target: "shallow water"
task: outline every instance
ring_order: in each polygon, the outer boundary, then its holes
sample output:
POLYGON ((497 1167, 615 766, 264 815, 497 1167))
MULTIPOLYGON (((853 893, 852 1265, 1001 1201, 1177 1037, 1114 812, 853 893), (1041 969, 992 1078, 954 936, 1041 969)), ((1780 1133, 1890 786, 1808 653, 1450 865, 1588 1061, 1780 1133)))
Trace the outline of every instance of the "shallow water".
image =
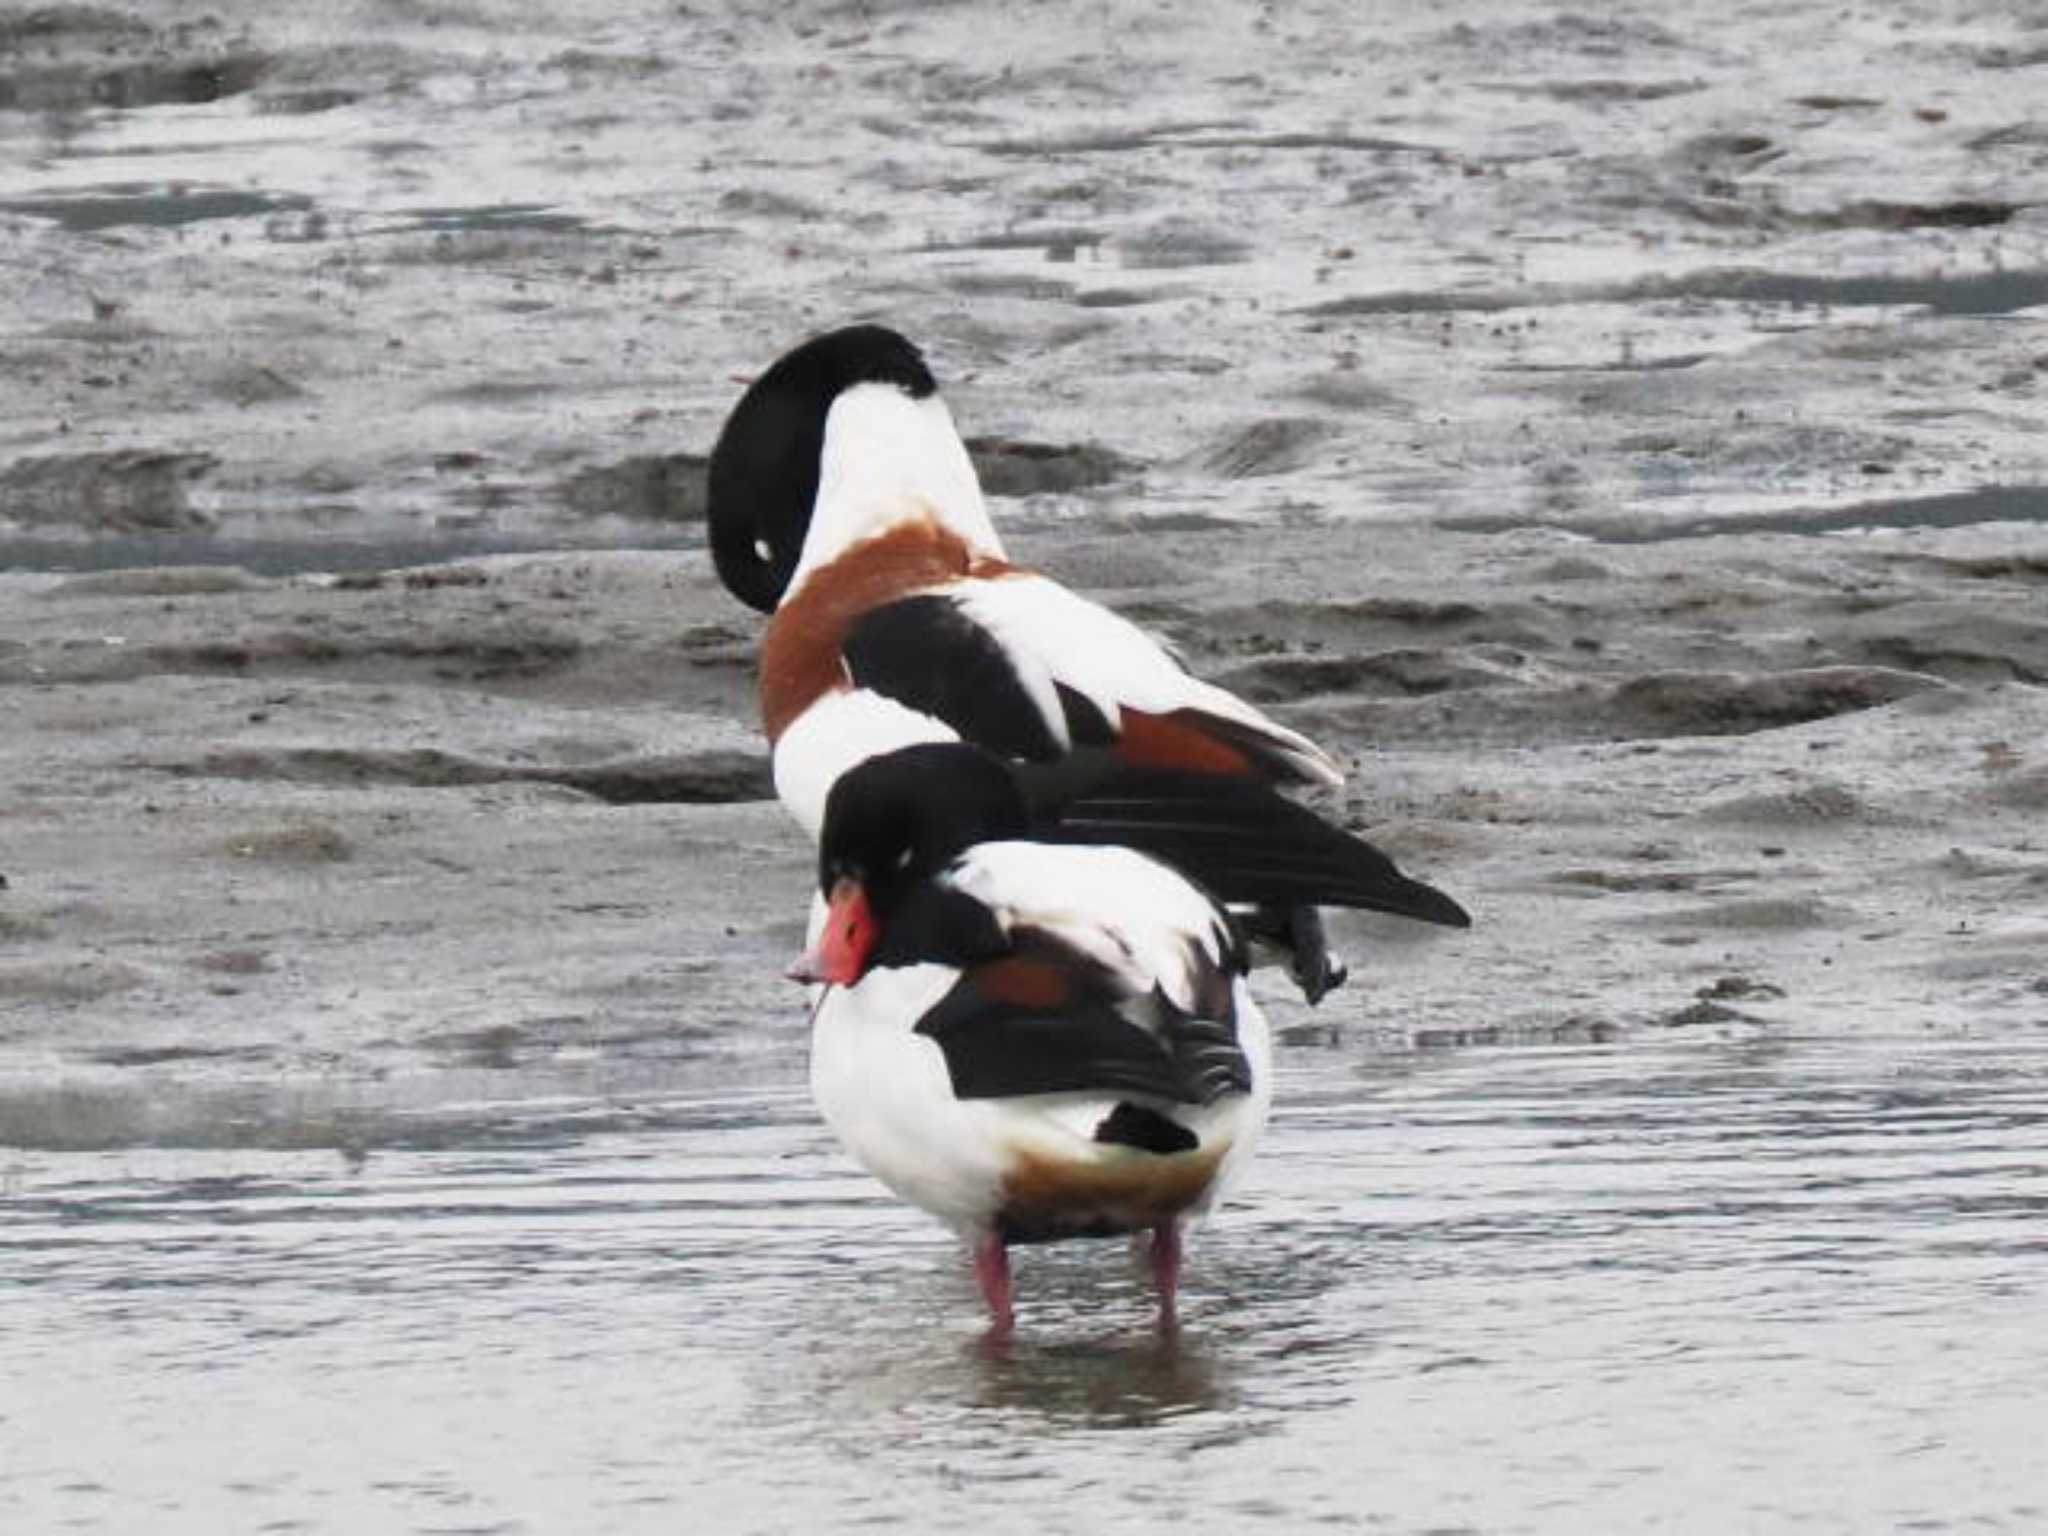
POLYGON ((963 1266, 945 1238, 849 1167, 794 1088, 478 1102, 360 1119, 348 1152, 136 1146, 93 1152, 13 1151, 1 1172, 0 1523, 10 1530, 542 1531, 932 1529, 968 1516, 982 1529, 1153 1529, 1195 1520, 1286 1531, 1321 1525, 1407 1531, 2039 1529, 2048 1518, 2038 1387, 2048 1366, 2048 1040, 1633 1042, 1623 1046, 1376 1053, 1288 1050, 1271 1138, 1238 1203, 1196 1246, 1183 1332, 1162 1341, 1120 1246, 1087 1244, 1020 1255, 1021 1336, 1008 1350, 984 1349, 963 1266))

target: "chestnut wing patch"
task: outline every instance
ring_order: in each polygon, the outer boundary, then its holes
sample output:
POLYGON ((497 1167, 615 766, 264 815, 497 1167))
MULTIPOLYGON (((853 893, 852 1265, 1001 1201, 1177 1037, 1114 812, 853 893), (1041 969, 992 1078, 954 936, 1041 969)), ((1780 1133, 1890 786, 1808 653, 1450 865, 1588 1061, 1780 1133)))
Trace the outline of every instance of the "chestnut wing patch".
POLYGON ((904 598, 875 607, 853 621, 841 649, 853 683, 939 719, 968 741, 1001 756, 1041 762, 1058 758, 1066 749, 999 639, 975 621, 947 596, 927 594, 904 598))

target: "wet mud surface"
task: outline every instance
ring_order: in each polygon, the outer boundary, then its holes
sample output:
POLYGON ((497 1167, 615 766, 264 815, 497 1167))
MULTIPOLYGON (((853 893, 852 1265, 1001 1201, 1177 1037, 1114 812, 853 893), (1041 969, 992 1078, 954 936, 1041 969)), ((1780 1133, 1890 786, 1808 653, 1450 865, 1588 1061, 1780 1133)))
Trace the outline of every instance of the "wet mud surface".
POLYGON ((1278 1531, 1318 1517, 1395 1529, 2033 1528, 2048 1494, 2003 1409, 2041 1360, 2039 1091, 2048 1000, 2048 31, 2009 6, 1666 8, 1653 20, 1531 6, 1045 8, 1020 27, 986 4, 730 8, 368 0, 329 17, 241 5, 0 6, 0 1263, 33 1317, 0 1346, 0 1380, 35 1382, 41 1412, 0 1399, 0 1515, 11 1529, 222 1529, 668 1529, 693 1497, 716 1497, 731 1530, 781 1529, 770 1484, 856 1482, 805 1528, 940 1516, 966 1488, 1017 1529, 1049 1495, 1142 1530, 1212 1507, 1278 1531), (1193 666, 1330 744, 1353 772, 1325 804, 1473 910, 1469 934, 1338 917, 1354 982, 1317 1011, 1266 985, 1286 1075, 1272 1158, 1197 1254, 1190 1335, 1161 1354, 1105 1249, 1051 1258, 1017 1359, 986 1361, 942 1239, 859 1180, 808 1116, 801 1001, 778 973, 798 941, 811 856, 769 795, 750 691, 758 618, 721 592, 702 546, 703 455, 743 382, 797 336, 856 317, 887 320, 927 344, 1014 553, 1159 630, 1193 666), (316 1378, 346 1395, 492 1405, 474 1431, 351 1439, 316 1378), (232 1467, 227 1423, 300 1427, 232 1467))

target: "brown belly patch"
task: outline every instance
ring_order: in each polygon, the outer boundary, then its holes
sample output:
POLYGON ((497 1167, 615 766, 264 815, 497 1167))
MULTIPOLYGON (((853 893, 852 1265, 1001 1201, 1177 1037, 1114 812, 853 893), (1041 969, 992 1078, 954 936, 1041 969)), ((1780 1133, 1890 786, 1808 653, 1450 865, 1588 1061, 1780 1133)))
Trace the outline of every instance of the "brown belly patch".
POLYGON ((996 1228, 1007 1242, 1032 1242, 1084 1236, 1108 1236, 1147 1229, 1181 1215, 1209 1191, 1229 1143, 1225 1140, 1183 1154, 1136 1153, 1098 1161, 1065 1161, 1027 1152, 1015 1155, 1004 1175, 996 1228))

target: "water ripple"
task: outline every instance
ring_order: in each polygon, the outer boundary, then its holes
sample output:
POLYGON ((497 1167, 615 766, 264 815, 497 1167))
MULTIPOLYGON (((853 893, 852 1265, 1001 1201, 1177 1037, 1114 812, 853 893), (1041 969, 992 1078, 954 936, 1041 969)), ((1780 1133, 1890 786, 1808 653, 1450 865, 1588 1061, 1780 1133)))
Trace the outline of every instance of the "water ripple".
POLYGON ((2031 1423, 2048 1351, 2042 1144, 2048 1041, 1508 1048, 1396 1057, 1290 1050, 1270 1141, 1239 1203, 1196 1244, 1183 1332, 1157 1335, 1142 1277, 1117 1244, 1021 1252, 1022 1334, 1007 1349, 985 1347, 964 1265, 947 1239, 848 1166, 793 1088, 638 1099, 632 1119, 556 1098, 408 1110, 417 1132, 356 1160, 325 1150, 194 1145, 10 1153, 0 1213, 0 1285, 9 1297, 0 1379, 37 1383, 31 1407, 1 1405, 0 1513, 11 1529, 155 1527, 172 1506, 335 1529, 655 1530, 712 1507, 730 1531, 929 1525, 967 1496, 989 1530, 1042 1529, 1050 1499, 1075 1520, 1153 1528, 1199 1518, 1293 1530, 1310 1522, 1477 1529, 1704 1528, 1700 1498, 1733 1525, 2030 1529, 2044 1504, 2031 1423), (520 1140, 528 1114, 557 1134, 520 1140))

